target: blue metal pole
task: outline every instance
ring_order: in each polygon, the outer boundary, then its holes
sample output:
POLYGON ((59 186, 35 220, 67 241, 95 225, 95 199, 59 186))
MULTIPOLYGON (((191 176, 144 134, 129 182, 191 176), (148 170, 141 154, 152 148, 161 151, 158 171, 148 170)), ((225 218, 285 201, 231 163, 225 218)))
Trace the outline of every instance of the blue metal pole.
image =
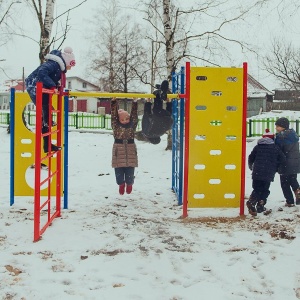
MULTIPOLYGON (((184 158, 184 133, 185 113, 184 109, 185 105, 185 99, 181 97, 180 102, 180 145, 179 172, 179 190, 178 205, 182 205, 183 197, 183 178, 184 158)), ((184 94, 185 90, 185 67, 181 67, 180 80, 180 90, 181 94, 184 94)))
MULTIPOLYGON (((176 133, 178 117, 177 104, 177 99, 176 101, 172 101, 172 115, 173 119, 172 132, 172 189, 175 193, 176 191, 176 137, 177 139, 176 133)), ((172 93, 176 93, 176 74, 174 71, 172 74, 172 93)))

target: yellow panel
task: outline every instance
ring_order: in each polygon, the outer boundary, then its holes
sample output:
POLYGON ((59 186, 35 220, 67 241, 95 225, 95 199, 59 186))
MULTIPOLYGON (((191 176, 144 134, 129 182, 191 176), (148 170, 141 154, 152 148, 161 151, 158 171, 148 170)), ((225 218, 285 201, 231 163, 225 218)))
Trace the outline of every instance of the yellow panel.
MULTIPOLYGON (((14 171, 15 175, 14 182, 14 196, 34 196, 34 189, 27 182, 25 177, 26 175, 26 171, 34 164, 35 156, 35 133, 27 129, 23 122, 22 116, 24 108, 28 103, 32 103, 28 93, 15 93, 15 130, 14 153, 15 158, 14 165, 14 171)), ((56 195, 56 177, 55 175, 51 183, 51 195, 56 195)), ((52 158, 51 167, 53 171, 56 164, 56 158, 52 158)), ((41 196, 47 196, 47 189, 43 189, 41 192, 41 196)), ((56 109, 57 105, 57 96, 53 100, 53 105, 56 109)), ((32 186, 34 186, 34 177, 30 176, 32 186)), ((48 166, 48 159, 42 162, 48 166)), ((57 139, 56 133, 54 136, 53 134, 53 139, 57 139)), ((42 157, 45 156, 43 150, 41 153, 42 157)), ((34 169, 30 174, 34 173, 34 169)))
POLYGON ((242 149, 242 128, 243 106, 243 68, 216 68, 192 67, 190 77, 190 115, 189 154, 188 207, 239 207, 241 191, 241 171, 242 165, 241 161, 242 149))

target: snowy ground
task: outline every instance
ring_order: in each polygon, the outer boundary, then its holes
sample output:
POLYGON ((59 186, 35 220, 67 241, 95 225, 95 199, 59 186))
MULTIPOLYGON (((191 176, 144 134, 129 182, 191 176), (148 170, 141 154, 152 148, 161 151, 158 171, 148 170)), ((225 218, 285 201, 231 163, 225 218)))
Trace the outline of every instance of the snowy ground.
MULTIPOLYGON (((63 211, 61 218, 55 220, 38 243, 33 243, 33 201, 31 197, 17 197, 14 206, 9 207, 9 137, 5 128, 0 127, 0 150, 1 156, 0 191, 0 299, 76 299, 181 300, 192 300, 196 299, 217 300, 267 299, 278 300, 300 299, 300 233, 299 229, 300 217, 299 207, 278 209, 283 206, 284 201, 277 176, 272 186, 268 206, 274 210, 269 216, 260 215, 254 218, 248 215, 240 218, 238 209, 205 209, 189 211, 190 218, 181 220, 182 208, 177 206, 177 201, 171 190, 171 153, 164 150, 166 143, 155 146, 137 141, 140 167, 136 170, 136 181, 132 195, 119 196, 113 170, 110 166, 112 141, 111 134, 99 134, 71 132, 69 136, 70 149, 69 168, 69 209, 63 211)), ((246 197, 251 193, 251 175, 247 169, 246 197)), ((247 142, 247 155, 251 150, 257 141, 247 142)))

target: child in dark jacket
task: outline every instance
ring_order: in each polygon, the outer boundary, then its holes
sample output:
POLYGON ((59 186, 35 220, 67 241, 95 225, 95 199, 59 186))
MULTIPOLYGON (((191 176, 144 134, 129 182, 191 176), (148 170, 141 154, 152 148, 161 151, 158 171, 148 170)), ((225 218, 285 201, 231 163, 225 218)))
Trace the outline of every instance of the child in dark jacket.
POLYGON ((274 179, 275 173, 277 172, 279 165, 285 161, 285 157, 279 147, 275 145, 274 140, 274 134, 267 132, 262 138, 258 140, 257 145, 253 149, 251 153, 248 158, 248 165, 252 173, 252 186, 253 190, 248 201, 246 203, 249 213, 254 216, 266 210, 265 206, 268 197, 270 193, 269 188, 271 183, 274 179))
POLYGON ((138 122, 137 103, 137 99, 132 102, 132 106, 130 115, 127 111, 122 109, 118 109, 118 104, 116 98, 111 99, 111 118, 114 140, 112 152, 112 166, 115 170, 116 181, 119 186, 119 191, 120 195, 123 195, 125 191, 125 185, 126 187, 126 193, 129 194, 132 192, 132 188, 134 181, 134 170, 138 165, 138 161, 137 150, 136 145, 134 141, 134 136, 135 132, 138 122))
POLYGON ((300 206, 300 189, 299 184, 297 180, 297 173, 300 173, 300 163, 299 142, 299 138, 297 134, 293 129, 289 129, 289 120, 286 118, 280 118, 275 123, 277 132, 275 140, 275 144, 278 145, 286 157, 286 161, 280 165, 278 172, 280 176, 281 187, 286 201, 285 206, 290 207, 295 206, 294 198, 295 194, 296 204, 300 206))
MULTIPOLYGON (((66 47, 62 53, 60 50, 54 50, 45 56, 46 62, 41 65, 30 74, 25 80, 26 88, 33 103, 36 104, 36 82, 43 82, 43 88, 56 90, 56 92, 60 85, 64 89, 66 80, 65 73, 72 68, 71 67, 75 66, 75 58, 71 47, 66 47)), ((43 92, 42 99, 42 133, 47 133, 52 125, 52 119, 49 124, 49 94, 43 92)), ((47 153, 49 144, 49 136, 43 137, 44 145, 44 152, 47 153)), ((61 148, 55 145, 51 145, 51 151, 57 151, 61 149, 61 148)))
POLYGON ((167 94, 169 90, 168 85, 168 81, 164 80, 158 90, 154 91, 155 98, 154 103, 153 109, 152 106, 151 99, 148 99, 144 106, 144 114, 142 120, 142 133, 150 143, 154 144, 158 144, 161 140, 161 136, 171 129, 173 123, 172 112, 172 104, 170 100, 171 99, 167 99, 167 94), (166 105, 166 109, 163 109, 163 100, 167 101, 166 105))

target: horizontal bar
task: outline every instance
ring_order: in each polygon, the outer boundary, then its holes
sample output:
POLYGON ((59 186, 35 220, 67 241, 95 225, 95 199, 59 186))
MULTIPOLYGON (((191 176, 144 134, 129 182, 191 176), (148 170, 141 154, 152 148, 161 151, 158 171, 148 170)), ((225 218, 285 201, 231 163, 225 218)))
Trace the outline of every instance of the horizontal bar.
MULTIPOLYGON (((155 98, 155 95, 153 94, 132 93, 113 93, 93 92, 77 92, 69 91, 69 96, 84 97, 104 98, 151 98, 155 98)), ((185 95, 181 94, 167 94, 167 98, 173 98, 177 99, 181 98, 185 98, 185 95)))

